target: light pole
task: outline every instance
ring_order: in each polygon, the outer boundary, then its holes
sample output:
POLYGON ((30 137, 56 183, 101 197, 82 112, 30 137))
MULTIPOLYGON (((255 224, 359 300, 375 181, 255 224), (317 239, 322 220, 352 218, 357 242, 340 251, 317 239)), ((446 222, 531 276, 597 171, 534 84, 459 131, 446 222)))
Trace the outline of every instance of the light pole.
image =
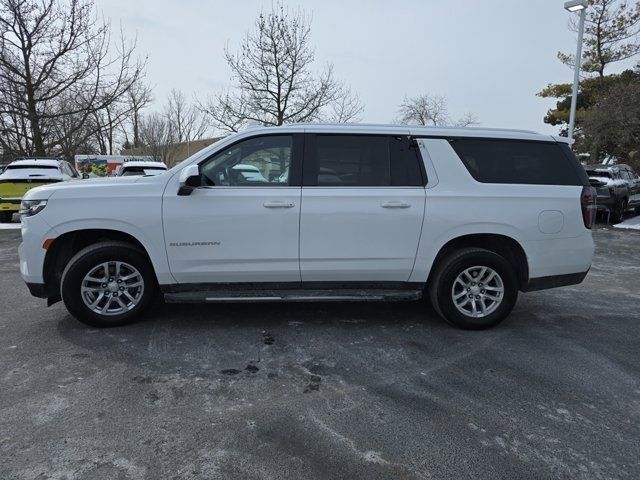
POLYGON ((570 119, 569 126, 568 137, 572 142, 574 133, 577 104, 577 98, 580 75, 582 48, 586 10, 588 6, 587 0, 569 0, 564 5, 565 9, 570 12, 580 12, 580 16, 578 32, 578 38, 577 49, 575 58, 574 77, 570 114, 570 119))

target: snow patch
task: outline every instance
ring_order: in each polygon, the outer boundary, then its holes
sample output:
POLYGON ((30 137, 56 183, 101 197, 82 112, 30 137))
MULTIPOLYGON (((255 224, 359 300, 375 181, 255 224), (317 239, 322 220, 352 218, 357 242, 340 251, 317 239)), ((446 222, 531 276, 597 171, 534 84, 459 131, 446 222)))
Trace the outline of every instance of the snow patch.
POLYGON ((20 229, 21 227, 21 223, 0 223, 0 230, 9 230, 20 229))
POLYGON ((626 220, 619 224, 613 226, 617 228, 628 229, 640 230, 640 216, 637 216, 626 220))
POLYGON ((595 176, 590 176, 589 179, 591 180, 595 180, 597 181, 605 184, 605 186, 623 186, 627 185, 627 181, 620 179, 612 179, 607 177, 595 176))

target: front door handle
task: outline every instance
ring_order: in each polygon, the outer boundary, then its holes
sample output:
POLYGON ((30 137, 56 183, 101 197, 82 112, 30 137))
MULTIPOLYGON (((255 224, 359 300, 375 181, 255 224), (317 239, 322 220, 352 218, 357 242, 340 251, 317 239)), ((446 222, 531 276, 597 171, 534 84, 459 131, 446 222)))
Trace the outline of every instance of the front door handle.
POLYGON ((385 202, 381 204, 382 209, 383 208, 409 208, 410 204, 404 202, 392 201, 388 201, 390 202, 385 202))
POLYGON ((292 208, 296 205, 295 204, 291 202, 271 201, 270 202, 266 202, 262 205, 267 208, 292 208))

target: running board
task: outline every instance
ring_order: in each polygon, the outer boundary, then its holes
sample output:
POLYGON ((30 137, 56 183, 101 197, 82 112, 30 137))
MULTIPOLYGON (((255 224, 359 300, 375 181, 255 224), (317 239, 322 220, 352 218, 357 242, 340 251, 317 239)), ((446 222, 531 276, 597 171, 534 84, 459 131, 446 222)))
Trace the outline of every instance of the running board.
POLYGON ((357 290, 261 290, 239 291, 235 290, 217 291, 194 291, 174 293, 165 293, 164 298, 167 303, 237 303, 270 302, 346 302, 363 301, 367 302, 384 301, 413 301, 420 300, 423 294, 421 290, 357 290))

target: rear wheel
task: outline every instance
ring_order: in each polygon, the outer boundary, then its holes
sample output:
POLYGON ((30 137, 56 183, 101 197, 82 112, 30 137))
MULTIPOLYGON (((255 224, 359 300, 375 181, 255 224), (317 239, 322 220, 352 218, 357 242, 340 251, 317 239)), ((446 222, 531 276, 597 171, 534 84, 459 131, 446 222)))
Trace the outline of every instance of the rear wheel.
POLYGON ((430 283, 429 292, 434 309, 448 322, 457 327, 467 329, 484 329, 498 324, 508 316, 515 304, 518 292, 518 279, 513 267, 504 257, 488 250, 477 248, 466 248, 451 253, 439 262, 430 283))
POLYGON ((0 212, 0 223, 9 223, 12 221, 13 213, 14 212, 0 212))
POLYGON ((624 219, 624 214, 627 209, 627 199, 622 199, 617 203, 612 211, 612 219, 613 223, 619 223, 624 219))
POLYGON ((130 244, 123 242, 102 242, 83 249, 70 260, 63 274, 61 284, 61 295, 66 307, 72 315, 85 324, 96 327, 107 327, 123 325, 132 322, 144 312, 152 303, 157 291, 156 279, 151 265, 142 251, 130 244))

